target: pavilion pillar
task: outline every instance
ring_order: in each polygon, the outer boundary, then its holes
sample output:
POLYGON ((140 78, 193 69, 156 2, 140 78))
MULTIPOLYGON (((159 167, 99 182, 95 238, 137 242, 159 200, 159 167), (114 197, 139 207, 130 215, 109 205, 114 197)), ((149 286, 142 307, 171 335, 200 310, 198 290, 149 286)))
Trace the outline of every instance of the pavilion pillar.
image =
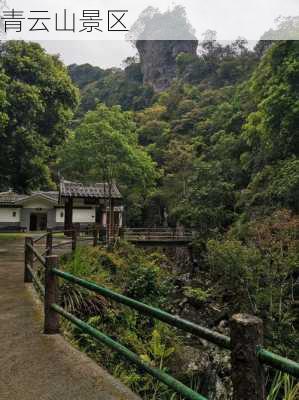
POLYGON ((65 200, 65 213, 64 211, 65 216, 64 229, 65 231, 70 230, 73 228, 73 198, 66 197, 65 200))
POLYGON ((112 235, 114 241, 115 239, 115 216, 114 209, 115 203, 113 198, 111 202, 112 214, 111 212, 112 219, 111 223, 112 235))

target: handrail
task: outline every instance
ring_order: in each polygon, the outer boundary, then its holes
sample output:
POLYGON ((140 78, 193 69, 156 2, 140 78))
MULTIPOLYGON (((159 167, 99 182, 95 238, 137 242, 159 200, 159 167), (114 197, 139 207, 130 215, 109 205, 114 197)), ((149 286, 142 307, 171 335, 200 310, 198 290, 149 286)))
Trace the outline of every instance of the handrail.
MULTIPOLYGON (((253 380, 260 393, 265 386, 264 380, 260 378, 259 365, 264 364, 299 378, 299 363, 278 355, 262 347, 262 336, 258 332, 262 332, 262 323, 260 319, 242 314, 233 316, 231 328, 232 338, 196 324, 160 309, 125 296, 93 282, 75 276, 58 268, 58 256, 43 257, 36 251, 32 237, 26 240, 25 267, 25 282, 34 282, 45 298, 45 333, 59 333, 59 314, 96 339, 122 354, 128 359, 187 399, 192 400, 208 400, 201 395, 195 392, 168 374, 143 362, 139 356, 121 344, 71 314, 58 305, 58 298, 55 293, 59 292, 59 278, 81 286, 112 300, 136 310, 142 314, 150 316, 177 328, 197 336, 223 348, 231 351, 233 371, 242 371, 244 366, 251 371, 246 379, 242 381, 237 377, 233 382, 234 392, 239 396, 251 388, 253 380), (33 269, 34 256, 46 267, 45 280, 46 291, 33 269), (249 354, 244 360, 238 361, 240 346, 248 346, 248 340, 250 341, 249 354), (254 337, 250 338, 253 332, 254 337)), ((52 254, 52 249, 72 243, 72 250, 76 249, 76 244, 80 239, 73 230, 72 240, 58 244, 53 246, 51 234, 47 239, 47 254, 52 254)), ((97 236, 94 230, 95 237, 89 238, 80 238, 84 240, 94 240, 93 245, 97 246, 97 236)), ((254 400, 254 396, 249 398, 254 400)))
POLYGON ((37 251, 31 244, 27 243, 26 246, 32 251, 35 256, 40 262, 44 267, 46 264, 46 259, 37 252, 37 251))
MULTIPOLYGON (((223 348, 230 350, 231 348, 231 341, 229 337, 203 327, 154 307, 148 305, 115 292, 109 289, 100 286, 94 283, 77 277, 54 268, 52 272, 56 275, 70 282, 75 283, 85 288, 109 298, 119 303, 126 305, 139 311, 144 314, 154 317, 159 320, 181 329, 186 332, 191 333, 223 348)), ((257 353, 258 357, 261 362, 293 376, 299 378, 299 363, 296 362, 275 354, 263 348, 257 348, 257 353)))
POLYGON ((52 249, 57 248, 55 249, 66 246, 67 245, 71 244, 74 242, 71 240, 67 241, 59 243, 58 243, 52 246, 52 249))
POLYGON ((51 306, 54 311, 58 313, 78 327, 84 332, 89 334, 97 340, 120 353, 132 362, 134 363, 154 377, 165 384, 172 389, 183 396, 187 399, 192 400, 207 400, 206 398, 199 394, 194 391, 185 385, 168 374, 159 369, 150 366, 141 360, 139 356, 127 348, 101 332, 66 311, 62 308, 56 304, 52 304, 51 306))
MULTIPOLYGON (((127 227, 129 228, 123 228, 124 230, 129 231, 159 231, 174 232, 179 231, 175 228, 167 228, 163 227, 159 228, 145 228, 147 227, 139 228, 134 228, 127 227)), ((190 230, 186 231, 189 232, 190 232, 190 230)))
POLYGON ((39 237, 34 240, 33 241, 34 244, 38 243, 40 241, 48 236, 48 232, 44 234, 43 234, 39 237))
POLYGON ((142 231, 138 232, 124 232, 124 236, 134 236, 138 237, 142 236, 159 237, 188 237, 192 238, 192 235, 190 234, 185 234, 166 232, 149 232, 142 231))
POLYGON ((191 242, 193 238, 192 232, 190 231, 181 232, 174 228, 124 228, 121 233, 122 237, 126 240, 134 242, 140 242, 144 241, 151 242, 171 242, 191 242))
POLYGON ((70 233, 74 231, 74 229, 69 229, 65 230, 52 230, 51 233, 53 234, 66 233, 70 233))
POLYGON ((45 294, 45 289, 40 280, 29 264, 27 264, 27 268, 29 271, 31 275, 33 280, 36 284, 38 288, 43 296, 44 298, 45 294))
POLYGON ((42 254, 40 255, 43 257, 47 255, 48 255, 50 248, 46 248, 42 254))
POLYGON ((272 352, 261 347, 257 349, 257 352, 259 360, 264 364, 286 373, 293 376, 294 377, 299 378, 299 363, 296 362, 285 357, 283 357, 272 352))
POLYGON ((89 241, 94 240, 94 237, 79 237, 76 239, 80 242, 85 241, 89 241))
POLYGON ((156 318, 171 325, 198 336, 224 348, 230 349, 230 340, 228 337, 193 323, 154 307, 148 305, 115 292, 109 289, 100 286, 92 282, 79 278, 68 273, 55 268, 51 271, 56 275, 70 282, 75 283, 105 297, 107 297, 117 302, 133 308, 145 314, 156 318))
POLYGON ((154 240, 163 241, 171 240, 186 241, 191 241, 193 237, 189 236, 173 236, 169 235, 167 236, 163 235, 157 236, 159 235, 126 235, 125 233, 124 238, 126 239, 140 241, 145 240, 149 240, 156 241, 154 240))
MULTIPOLYGON (((68 230, 55 231, 53 230, 49 231, 36 239, 35 240, 31 239, 31 243, 26 243, 26 245, 32 252, 37 259, 33 259, 33 263, 38 259, 42 265, 45 266, 46 260, 44 256, 51 254, 52 250, 66 246, 71 244, 73 251, 76 247, 76 242, 83 241, 88 241, 93 240, 96 245, 97 236, 89 237, 82 237, 75 235, 71 240, 60 242, 62 243, 53 244, 52 239, 53 241, 53 235, 61 233, 71 233, 73 234, 77 231, 74 229, 70 229, 68 230), (48 244, 48 239, 50 239, 50 246, 45 249, 41 255, 34 246, 34 245, 44 238, 47 238, 47 242, 46 247, 48 244)), ((82 230, 77 233, 88 233, 90 230, 82 230)))
POLYGON ((165 230, 139 229, 124 229, 123 232, 125 234, 138 234, 142 233, 149 234, 154 234, 167 235, 165 234, 171 235, 188 236, 192 236, 192 232, 189 231, 185 232, 181 232, 174 230, 165 230))

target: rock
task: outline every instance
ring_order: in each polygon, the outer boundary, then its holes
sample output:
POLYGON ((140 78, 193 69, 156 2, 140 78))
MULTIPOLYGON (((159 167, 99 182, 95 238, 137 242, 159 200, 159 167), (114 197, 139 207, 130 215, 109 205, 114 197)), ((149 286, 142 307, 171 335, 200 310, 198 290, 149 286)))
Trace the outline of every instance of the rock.
POLYGON ((184 274, 182 274, 177 276, 174 283, 180 288, 184 287, 190 280, 190 274, 188 273, 184 274))
POLYGON ((171 369, 175 375, 179 375, 183 372, 187 374, 191 374, 195 372, 200 373, 205 373, 206 369, 210 362, 208 353, 202 351, 190 346, 183 346, 181 351, 178 357, 173 364, 169 364, 171 369))
POLYGON ((201 349, 189 346, 183 346, 178 356, 174 359, 170 365, 170 371, 186 383, 190 378, 190 383, 195 391, 212 400, 226 400, 230 399, 231 391, 231 383, 228 377, 230 366, 229 357, 224 357, 222 350, 220 356, 219 352, 210 345, 207 347, 201 349))
POLYGON ((227 320, 223 320, 218 324, 217 331, 225 335, 229 335, 230 330, 229 327, 229 321, 227 320))
POLYGON ((152 86, 156 92, 160 92, 168 88, 176 76, 176 58, 181 53, 187 53, 192 55, 196 55, 198 44, 198 40, 137 40, 136 45, 140 58, 143 75, 143 83, 152 86))

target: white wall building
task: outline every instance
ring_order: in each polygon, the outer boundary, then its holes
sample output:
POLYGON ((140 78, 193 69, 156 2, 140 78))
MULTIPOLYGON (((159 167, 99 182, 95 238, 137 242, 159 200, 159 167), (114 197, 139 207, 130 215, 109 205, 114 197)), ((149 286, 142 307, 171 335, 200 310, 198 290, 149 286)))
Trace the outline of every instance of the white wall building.
MULTIPOLYGON (((64 200, 59 198, 59 192, 50 191, 48 192, 34 192, 29 195, 18 194, 12 191, 0 193, 0 231, 42 231, 48 228, 55 229, 64 229, 65 215, 64 200)), ((107 223, 107 200, 104 196, 102 199, 75 199, 73 205, 73 224, 80 224, 80 228, 84 228, 91 225, 96 224, 102 227, 106 227, 107 223)), ((114 222, 115 226, 122 227, 122 221, 123 207, 121 204, 121 196, 116 186, 114 195, 117 200, 117 206, 114 206, 114 222)))

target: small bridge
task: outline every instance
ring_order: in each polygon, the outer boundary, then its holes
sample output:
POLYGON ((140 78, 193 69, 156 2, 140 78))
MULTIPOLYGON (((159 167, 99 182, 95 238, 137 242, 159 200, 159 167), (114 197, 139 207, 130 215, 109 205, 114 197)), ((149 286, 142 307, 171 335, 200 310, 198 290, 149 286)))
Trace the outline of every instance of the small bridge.
POLYGON ((159 320, 229 351, 231 355, 234 400, 264 400, 265 394, 264 364, 299 378, 299 364, 269 351, 263 348, 262 321, 256 317, 240 314, 233 316, 231 320, 231 338, 163 311, 66 272, 59 268, 59 257, 53 254, 54 249, 62 254, 76 249, 78 245, 97 245, 97 237, 80 236, 78 232, 72 231, 70 240, 55 239, 55 233, 51 232, 36 239, 26 238, 25 249, 24 276, 22 265, 22 253, 20 244, 16 247, 14 243, 0 267, 0 320, 1 324, 0 357, 0 400, 79 400, 90 399, 114 400, 139 399, 137 397, 84 355, 72 348, 59 336, 60 318, 65 319, 95 340, 121 354, 130 362, 136 364, 140 369, 140 373, 148 373, 185 398, 191 400, 208 400, 204 397, 165 372, 146 363, 137 355, 120 343, 89 325, 60 306, 59 299, 59 280, 64 280, 74 285, 78 285, 113 301, 127 306, 143 314, 159 320), (33 302, 33 298, 22 282, 22 277, 29 286, 33 283, 44 300, 44 334, 41 333, 41 317, 39 309, 33 302), (42 277, 37 273, 36 264, 40 264, 44 270, 42 277))
POLYGON ((153 246, 173 247, 188 246, 192 243, 193 236, 191 231, 187 231, 181 232, 179 230, 170 228, 126 228, 120 232, 123 236, 124 239, 134 244, 142 246, 153 246))

